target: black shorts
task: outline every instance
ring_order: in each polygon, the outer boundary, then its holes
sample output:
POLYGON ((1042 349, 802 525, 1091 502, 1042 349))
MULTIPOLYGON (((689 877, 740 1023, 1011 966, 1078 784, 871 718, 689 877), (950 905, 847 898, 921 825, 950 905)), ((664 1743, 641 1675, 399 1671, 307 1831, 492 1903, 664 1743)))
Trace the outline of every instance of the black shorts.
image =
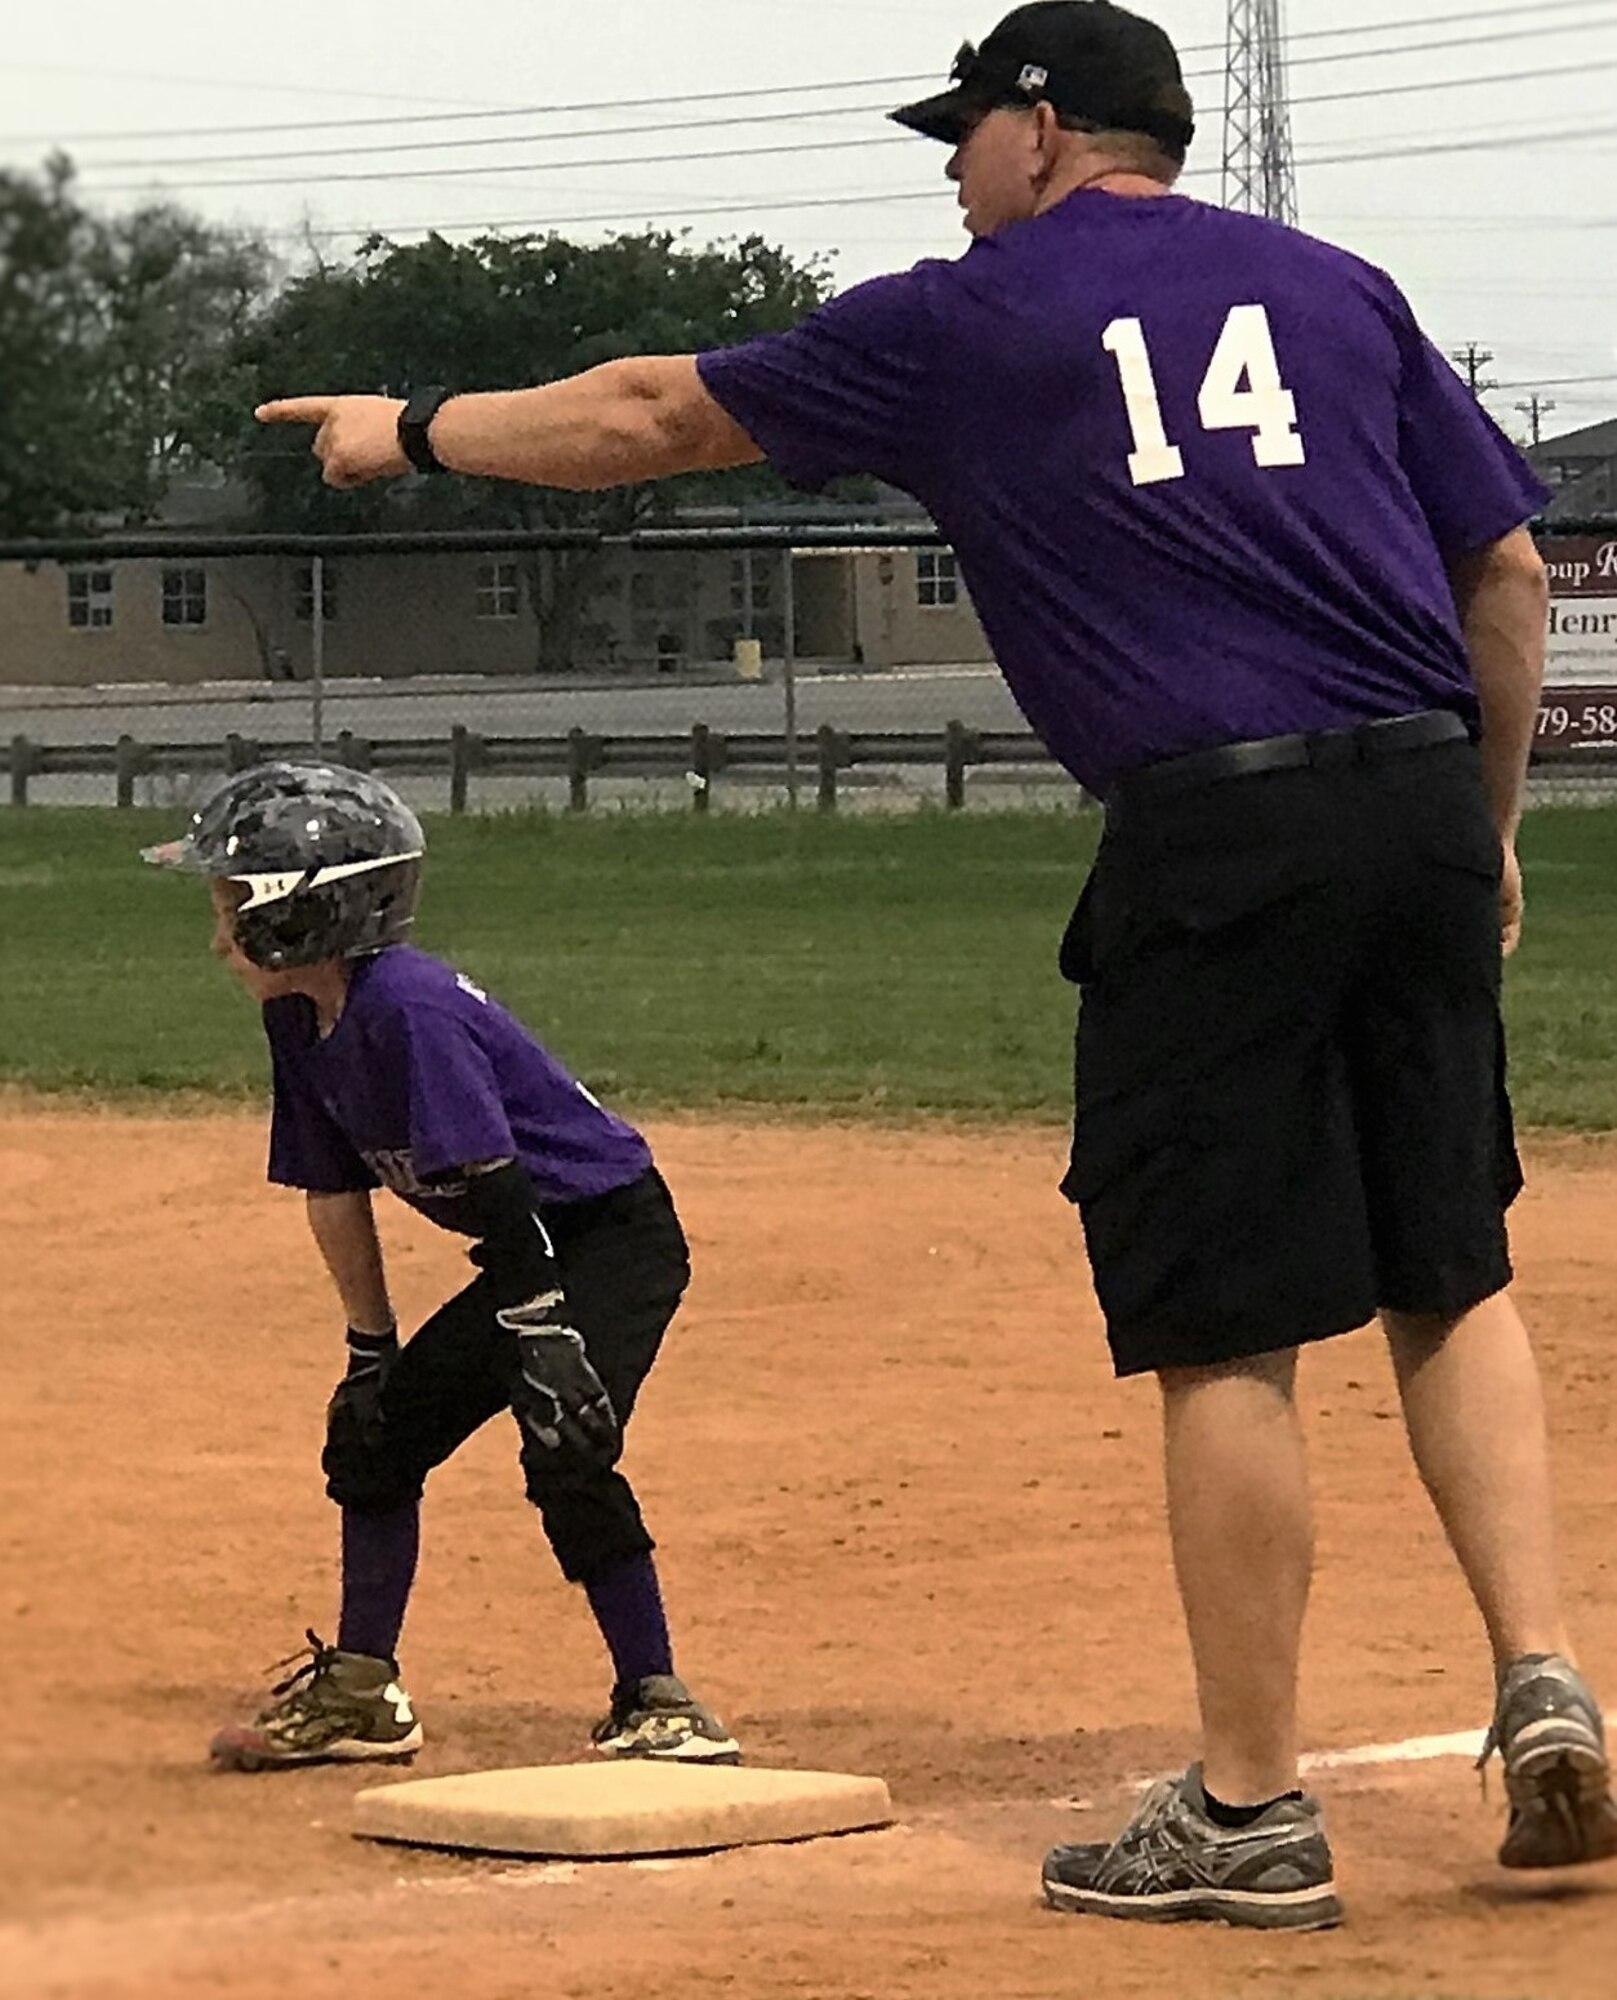
POLYGON ((1500 854, 1473 745, 1461 739, 1345 765, 1261 771, 1158 796, 1123 793, 1062 944, 1062 972, 1080 986, 1074 1143, 1063 1191, 1078 1204, 1118 1374, 1219 1363, 1329 1337, 1366 1323, 1378 1309, 1452 1317, 1502 1289, 1511 1277, 1504 1213, 1522 1185, 1504 1079, 1498 904, 1500 854))

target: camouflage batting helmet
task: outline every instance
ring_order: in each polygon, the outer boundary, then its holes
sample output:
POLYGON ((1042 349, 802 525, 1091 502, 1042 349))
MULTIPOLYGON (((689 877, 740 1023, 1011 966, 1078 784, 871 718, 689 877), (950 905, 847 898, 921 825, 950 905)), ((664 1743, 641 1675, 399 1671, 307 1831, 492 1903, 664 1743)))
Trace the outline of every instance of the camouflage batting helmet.
POLYGON ((425 841, 419 821, 388 785, 368 774, 326 763, 276 762, 254 767, 230 777, 199 806, 184 837, 143 851, 145 861, 242 884, 248 892, 236 913, 235 934, 243 954, 255 965, 273 970, 371 954, 403 938, 413 922, 425 841))

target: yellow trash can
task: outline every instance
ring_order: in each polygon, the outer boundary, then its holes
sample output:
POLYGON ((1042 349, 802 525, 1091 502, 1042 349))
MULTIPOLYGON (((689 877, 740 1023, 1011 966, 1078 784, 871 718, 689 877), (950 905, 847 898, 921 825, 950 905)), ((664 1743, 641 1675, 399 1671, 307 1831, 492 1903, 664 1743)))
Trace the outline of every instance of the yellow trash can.
POLYGON ((761 680, 763 671, 762 646, 757 638, 738 637, 734 642, 734 662, 738 676, 742 680, 761 680))

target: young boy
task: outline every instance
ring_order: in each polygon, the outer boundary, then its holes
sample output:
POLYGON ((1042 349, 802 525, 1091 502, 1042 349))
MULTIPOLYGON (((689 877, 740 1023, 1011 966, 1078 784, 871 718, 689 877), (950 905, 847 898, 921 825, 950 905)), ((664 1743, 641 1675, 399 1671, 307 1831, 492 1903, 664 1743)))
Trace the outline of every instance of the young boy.
POLYGON ((650 1538, 618 1461, 625 1424, 689 1278, 687 1246, 670 1197, 641 1134, 600 1106, 511 1016, 452 968, 409 945, 425 841, 416 816, 376 777, 320 763, 272 763, 233 776, 199 809, 185 838, 145 852, 145 860, 209 876, 215 911, 214 950, 262 1007, 274 1073, 269 1179, 305 1191, 312 1233, 347 1314, 347 1370, 329 1402, 323 1470, 342 1517, 342 1603, 335 1647, 309 1634, 309 1653, 252 1722, 223 1729, 211 1749, 221 1767, 249 1770, 330 1761, 409 1760, 424 1738, 394 1658, 417 1562, 420 1499, 426 1475, 500 1410, 516 1416, 526 1487, 565 1577, 583 1586, 616 1671, 609 1713, 592 1734, 596 1750, 612 1756, 734 1763, 738 1744, 675 1675, 650 1538), (384 1185, 435 1224, 470 1239, 478 1275, 400 1347, 370 1201, 384 1185))

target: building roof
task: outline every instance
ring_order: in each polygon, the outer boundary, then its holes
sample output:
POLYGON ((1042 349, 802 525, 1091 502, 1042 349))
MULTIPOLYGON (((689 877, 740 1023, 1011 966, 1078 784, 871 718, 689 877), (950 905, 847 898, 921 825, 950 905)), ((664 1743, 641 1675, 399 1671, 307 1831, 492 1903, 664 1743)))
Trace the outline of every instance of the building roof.
POLYGON ((1567 433, 1543 439, 1529 450, 1528 455, 1533 462, 1540 465, 1573 459, 1617 457, 1617 417, 1612 417, 1567 433))

